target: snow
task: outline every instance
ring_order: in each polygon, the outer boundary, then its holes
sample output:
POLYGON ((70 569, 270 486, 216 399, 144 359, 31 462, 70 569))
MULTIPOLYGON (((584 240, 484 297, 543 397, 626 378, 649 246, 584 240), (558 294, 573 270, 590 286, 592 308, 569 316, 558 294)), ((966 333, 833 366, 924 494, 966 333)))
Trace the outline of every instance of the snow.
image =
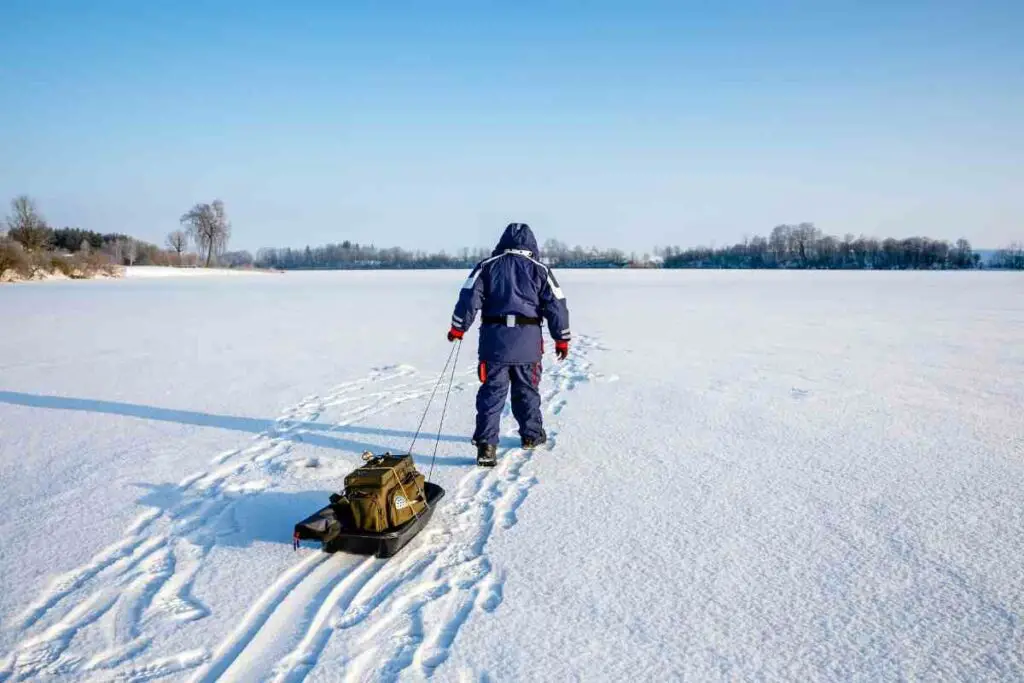
MULTIPOLYGON (((475 332, 462 349, 433 476, 448 492, 426 531, 391 560, 291 550, 291 525, 323 504, 364 450, 405 449, 450 348, 443 336, 464 272, 295 273, 267 277, 135 278, 0 289, 0 625, 0 680, 510 680, 779 680, 894 679, 1019 680, 1024 678, 1024 563, 1024 278, 1014 273, 560 272, 577 336, 568 362, 547 359, 542 386, 550 444, 532 453, 520 451, 510 417, 498 468, 478 471, 472 460, 475 332)), ((434 440, 420 438, 414 451, 427 469, 434 440)), ((436 431, 438 403, 426 423, 436 431)))
POLYGON ((208 277, 223 276, 230 277, 259 274, 263 275, 264 271, 259 271, 243 269, 213 268, 194 268, 186 267, 182 268, 157 266, 132 266, 123 268, 125 278, 157 278, 208 277))

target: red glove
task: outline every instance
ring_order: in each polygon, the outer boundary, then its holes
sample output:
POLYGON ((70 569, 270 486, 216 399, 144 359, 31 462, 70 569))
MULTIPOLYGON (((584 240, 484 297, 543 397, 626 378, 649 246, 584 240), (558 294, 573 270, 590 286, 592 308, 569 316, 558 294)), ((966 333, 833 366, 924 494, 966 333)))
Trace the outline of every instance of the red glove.
POLYGON ((564 360, 567 358, 569 351, 569 340, 559 340, 555 342, 555 347, 556 357, 560 360, 564 360))
POLYGON ((463 339, 464 331, 452 326, 447 335, 448 342, 452 342, 457 339, 461 341, 463 339))

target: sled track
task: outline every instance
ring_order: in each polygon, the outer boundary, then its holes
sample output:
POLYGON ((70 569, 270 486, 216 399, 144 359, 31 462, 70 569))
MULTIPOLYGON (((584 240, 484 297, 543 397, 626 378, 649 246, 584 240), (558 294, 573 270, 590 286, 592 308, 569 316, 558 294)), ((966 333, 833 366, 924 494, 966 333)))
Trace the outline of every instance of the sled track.
MULTIPOLYGON (((79 567, 55 578, 24 612, 15 626, 22 638, 0 662, 0 681, 45 677, 72 680, 146 681, 171 676, 199 681, 230 680, 302 681, 317 665, 330 644, 332 663, 343 666, 346 680, 427 678, 446 660, 463 624, 477 612, 493 612, 502 601, 505 574, 491 563, 485 548, 493 534, 514 527, 520 507, 537 481, 531 470, 534 453, 517 448, 501 449, 497 468, 469 470, 420 536, 390 561, 304 549, 296 563, 273 582, 214 646, 147 658, 152 626, 199 621, 212 611, 192 594, 192 585, 218 538, 237 531, 233 510, 238 500, 271 487, 273 476, 290 465, 294 443, 304 441, 304 423, 315 423, 327 408, 342 408, 332 415, 337 429, 354 424, 408 401, 426 399, 437 377, 417 378, 415 369, 394 365, 338 386, 322 396, 310 396, 289 409, 247 447, 215 455, 209 471, 191 473, 169 492, 170 505, 145 511, 126 530, 124 536, 79 567)), ((566 393, 591 378, 589 352, 600 347, 593 339, 580 338, 568 361, 550 366, 544 373, 545 409, 554 417, 566 408, 566 393)), ((470 370, 456 378, 456 388, 476 387, 470 370)), ((557 429, 549 429, 549 441, 539 452, 557 448, 557 429)), ((515 435, 513 423, 504 436, 515 435)))

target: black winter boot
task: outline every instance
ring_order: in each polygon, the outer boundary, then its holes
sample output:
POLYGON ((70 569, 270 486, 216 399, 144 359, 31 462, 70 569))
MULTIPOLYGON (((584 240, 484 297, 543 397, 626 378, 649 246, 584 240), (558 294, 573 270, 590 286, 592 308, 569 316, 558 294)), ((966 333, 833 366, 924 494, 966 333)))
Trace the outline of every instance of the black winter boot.
POLYGON ((477 445, 477 465, 484 467, 492 467, 496 465, 497 461, 496 451, 497 447, 493 444, 482 443, 477 445))
POLYGON ((543 430, 535 437, 523 437, 521 440, 521 447, 527 450, 531 450, 547 442, 546 434, 543 430))

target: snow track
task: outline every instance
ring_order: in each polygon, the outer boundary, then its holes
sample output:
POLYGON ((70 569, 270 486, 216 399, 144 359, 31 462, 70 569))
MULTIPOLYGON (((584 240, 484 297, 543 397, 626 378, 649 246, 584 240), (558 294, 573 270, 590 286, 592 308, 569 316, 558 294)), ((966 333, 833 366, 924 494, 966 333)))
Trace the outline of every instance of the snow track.
MULTIPOLYGON (((192 473, 160 493, 166 504, 146 510, 127 528, 122 538, 96 553, 88 562, 58 577, 28 606, 15 626, 21 636, 11 652, 0 660, 0 681, 36 678, 136 681, 187 675, 194 681, 235 680, 301 681, 315 668, 330 645, 332 664, 344 666, 346 680, 428 678, 448 657, 463 624, 475 614, 497 610, 502 600, 505 575, 488 557, 487 544, 494 534, 512 528, 531 488, 539 482, 533 471, 534 452, 508 447, 499 452, 499 466, 488 470, 472 467, 455 486, 420 537, 391 560, 303 550, 294 564, 274 580, 237 620, 233 628, 204 647, 169 653, 154 645, 155 634, 204 619, 216 610, 193 595, 193 586, 217 540, 237 531, 234 509, 242 498, 273 488, 275 476, 295 465, 294 444, 311 443, 408 401, 426 399, 437 378, 417 379, 414 368, 393 365, 298 402, 244 447, 212 456, 210 470, 192 473), (328 430, 308 428, 329 408, 336 426, 328 430)), ((544 375, 546 410, 555 417, 566 407, 567 393, 590 377, 589 353, 597 344, 582 337, 568 361, 549 368, 544 375)), ((540 452, 557 448, 557 429, 549 429, 549 440, 540 452)), ((473 381, 455 380, 457 389, 472 388, 473 381)), ((509 438, 516 433, 512 420, 506 420, 509 438)), ((286 531, 293 520, 279 520, 286 531)))

